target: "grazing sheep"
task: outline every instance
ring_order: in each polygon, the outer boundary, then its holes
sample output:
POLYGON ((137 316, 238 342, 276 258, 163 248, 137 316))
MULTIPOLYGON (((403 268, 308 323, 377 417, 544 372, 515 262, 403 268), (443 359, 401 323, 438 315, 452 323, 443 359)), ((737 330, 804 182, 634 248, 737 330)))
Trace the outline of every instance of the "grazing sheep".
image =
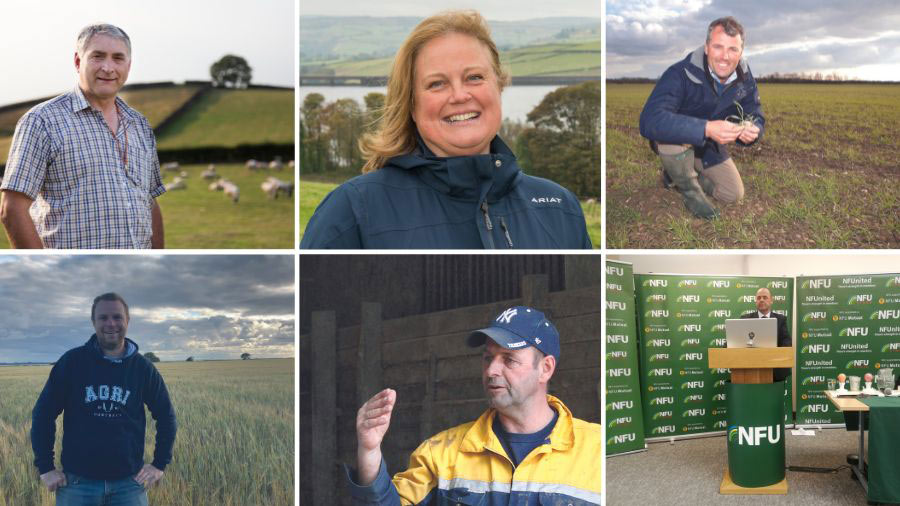
POLYGON ((169 162, 162 165, 162 169, 165 171, 170 171, 174 172, 179 170, 179 164, 176 160, 176 162, 169 162))
POLYGON ((217 191, 222 190, 222 188, 219 182, 220 181, 213 181, 207 188, 211 191, 217 191))
POLYGON ((166 191, 181 190, 186 189, 186 184, 183 178, 176 176, 171 183, 167 183, 163 186, 165 186, 166 191))
POLYGON ((271 161, 268 166, 269 169, 277 170, 281 171, 284 167, 284 165, 281 159, 276 159, 272 161, 271 161))
POLYGON ((220 183, 224 192, 226 196, 230 197, 235 204, 238 203, 239 197, 239 187, 233 183, 229 181, 225 180, 220 180, 220 183))
POLYGON ((289 169, 293 170, 295 167, 295 162, 294 160, 290 160, 287 165, 289 169))
POLYGON ((210 164, 206 170, 201 173, 201 177, 208 180, 212 179, 216 179, 218 176, 216 172, 214 164, 210 164))
POLYGON ((180 177, 183 179, 188 177, 189 175, 187 171, 182 171, 179 173, 179 177, 180 177))
POLYGON ((286 197, 290 197, 293 195, 294 185, 293 181, 289 183, 270 176, 261 185, 262 190, 268 195, 270 199, 277 199, 279 193, 283 193, 286 197))
POLYGON ((267 165, 263 162, 261 162, 254 159, 251 159, 246 161, 245 167, 251 171, 264 169, 267 165))

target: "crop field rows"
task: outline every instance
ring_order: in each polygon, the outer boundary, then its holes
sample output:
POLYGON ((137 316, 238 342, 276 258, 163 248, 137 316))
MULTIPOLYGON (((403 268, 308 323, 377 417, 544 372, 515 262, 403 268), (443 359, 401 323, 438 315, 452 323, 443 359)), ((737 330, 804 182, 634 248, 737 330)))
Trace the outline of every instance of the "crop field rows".
MULTIPOLYGON (((150 504, 207 506, 220 505, 240 506, 253 504, 290 505, 294 504, 294 359, 270 359, 266 360, 156 363, 167 384, 178 418, 178 431, 171 464, 166 468, 163 482, 149 491, 150 504)), ((29 436, 32 408, 49 374, 50 366, 0 366, 0 395, 3 405, 0 417, 0 506, 54 504, 54 496, 41 487, 33 459, 29 436)), ((151 461, 155 436, 154 423, 148 411, 148 427, 145 443, 145 461, 151 461)), ((57 422, 57 465, 58 469, 62 426, 62 415, 57 422)))
POLYGON ((765 136, 753 146, 729 148, 745 184, 745 199, 731 206, 717 205, 723 217, 710 223, 693 217, 684 208, 676 190, 665 190, 661 184, 661 164, 637 129, 639 116, 653 85, 608 83, 606 133, 607 247, 614 248, 876 248, 900 247, 900 187, 896 182, 900 176, 900 143, 896 135, 900 106, 900 86, 871 84, 759 84, 766 124, 765 136))

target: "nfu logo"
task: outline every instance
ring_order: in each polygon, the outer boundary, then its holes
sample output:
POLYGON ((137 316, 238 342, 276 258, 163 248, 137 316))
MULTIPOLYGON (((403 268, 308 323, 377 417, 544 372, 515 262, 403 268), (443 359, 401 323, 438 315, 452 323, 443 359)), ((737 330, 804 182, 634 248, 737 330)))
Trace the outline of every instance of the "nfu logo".
POLYGON ((627 359, 628 355, 627 351, 621 350, 611 351, 607 353, 607 360, 622 360, 627 359))
POLYGON ((885 287, 896 287, 900 286, 900 276, 896 276, 898 277, 889 278, 887 282, 886 283, 885 287))
POLYGON ((712 280, 708 282, 706 286, 710 288, 726 288, 730 287, 730 281, 728 280, 712 280))
POLYGON ((788 287, 788 282, 786 281, 770 281, 767 285, 768 288, 783 289, 787 289, 788 287))
POLYGON ((731 311, 726 309, 716 309, 718 310, 713 310, 708 313, 709 318, 731 318, 731 311))
POLYGON ((652 418, 653 420, 666 419, 671 419, 673 416, 673 411, 669 410, 667 411, 661 411, 654 414, 652 418))
POLYGON ((651 294, 646 298, 646 302, 650 303, 651 302, 665 302, 666 300, 666 294, 651 294))
POLYGON ((624 276, 624 269, 620 267, 609 265, 606 266, 606 271, 607 275, 624 276))
POLYGON ((658 397, 651 399, 650 404, 654 406, 661 405, 674 405, 674 396, 665 396, 663 397, 658 397))
POLYGON ((781 424, 774 426, 763 426, 749 427, 733 425, 728 427, 728 443, 735 443, 739 445, 758 446, 763 442, 768 441, 769 444, 777 444, 781 439, 781 424))
POLYGON ((822 353, 830 353, 830 344, 811 344, 802 347, 801 352, 804 353, 817 354, 822 353))
POLYGON ((703 327, 699 324, 685 324, 679 326, 678 329, 681 332, 701 332, 703 327))
POLYGON ((846 337, 867 336, 869 331, 868 327, 849 327, 840 331, 839 335, 842 337, 846 337))
POLYGON ((634 404, 632 400, 626 400, 622 401, 614 401, 607 404, 606 409, 608 411, 616 411, 628 409, 632 409, 634 404))
POLYGON ((831 288, 831 279, 811 279, 807 280, 802 283, 801 288, 806 289, 814 289, 831 288))
POLYGON ((622 444, 635 441, 636 437, 635 433, 628 433, 626 434, 616 435, 608 439, 607 444, 609 446, 616 444, 622 444))
POLYGON ((684 353, 680 355, 680 361, 702 361, 704 358, 704 354, 701 352, 690 352, 688 353, 684 353))
POLYGON ((609 377, 626 377, 631 376, 631 368, 611 368, 607 369, 609 377))
POLYGON ((725 401, 726 399, 726 394, 724 393, 720 393, 713 395, 712 400, 715 401, 725 401))
POLYGON ((619 310, 624 311, 627 309, 627 305, 625 302, 617 301, 607 301, 607 309, 612 310, 619 310))
POLYGON ((668 425, 664 426, 656 427, 652 429, 651 434, 660 434, 658 435, 666 434, 670 434, 674 433, 676 429, 675 425, 668 425))
POLYGON ((816 312, 812 312, 808 313, 803 316, 802 321, 806 322, 811 321, 823 321, 827 319, 827 313, 822 311, 818 311, 816 312))
POLYGON ((700 303, 700 296, 695 294, 684 294, 677 297, 677 302, 684 303, 700 303))
POLYGON ((681 388, 684 389, 700 389, 704 388, 704 380, 698 380, 696 381, 690 381, 682 383, 681 388))
POLYGON ((697 281, 693 279, 684 279, 686 280, 679 281, 678 286, 682 288, 687 287, 697 287, 697 281))
POLYGON ((895 342, 893 343, 888 343, 883 346, 881 350, 883 352, 900 352, 900 342, 895 342))
POLYGON ((642 286, 647 287, 668 287, 667 279, 648 279, 643 282, 642 286))
POLYGON ((828 405, 824 404, 810 404, 802 407, 801 409, 801 413, 819 414, 823 414, 828 413, 830 409, 828 405))
POLYGON ((725 347, 727 343, 727 339, 725 338, 714 338, 710 340, 709 347, 725 347))
POLYGON ((873 301, 873 294, 858 294, 851 296, 848 300, 848 304, 852 305, 859 304, 871 304, 873 301))
POLYGON ((739 302, 746 303, 755 303, 755 297, 752 295, 744 295, 738 298, 739 302))
POLYGON ((648 376, 653 377, 663 377, 670 376, 674 373, 672 368, 656 368, 652 369, 648 372, 648 376))
POLYGON ((654 347, 667 347, 671 346, 671 340, 668 338, 661 338, 657 339, 654 339, 647 341, 647 348, 654 347))
POLYGON ((705 416, 706 411, 705 408, 697 408, 693 409, 689 409, 683 412, 682 415, 683 418, 692 417, 696 417, 705 416))
POLYGON ((886 310, 878 310, 874 312, 870 315, 870 320, 900 319, 900 309, 888 309, 886 310))
POLYGON ((701 394, 694 394, 687 396, 683 401, 683 403, 687 404, 688 403, 698 403, 703 402, 704 398, 705 397, 701 394))
POLYGON ((702 341, 698 338, 686 338, 681 341, 681 346, 684 347, 700 346, 701 342, 702 341))
POLYGON ((668 318, 669 314, 668 310, 662 309, 653 309, 645 312, 645 318, 668 318))
POLYGON ((629 335, 613 334, 607 336, 607 344, 625 344, 629 343, 629 335))
POLYGON ((648 360, 650 362, 662 361, 666 361, 670 359, 671 358, 669 354, 667 353, 658 353, 650 356, 648 360))
POLYGON ((609 423, 609 428, 624 426, 631 424, 633 417, 627 416, 625 417, 620 417, 613 420, 609 423))
POLYGON ((722 324, 718 324, 714 325, 711 329, 712 332, 717 332, 719 331, 724 332, 725 330, 725 325, 723 322, 722 324))
POLYGON ((727 380, 721 379, 716 381, 715 382, 713 386, 715 388, 724 388, 727 380))
POLYGON ((848 362, 845 368, 850 369, 869 369, 869 359, 858 359, 856 360, 852 360, 848 362))
POLYGON ((727 424, 726 420, 721 420, 719 421, 718 421, 713 424, 713 428, 726 428, 727 424))
POLYGON ((823 385, 826 381, 826 377, 823 375, 819 375, 815 376, 810 376, 803 379, 802 385, 823 385))

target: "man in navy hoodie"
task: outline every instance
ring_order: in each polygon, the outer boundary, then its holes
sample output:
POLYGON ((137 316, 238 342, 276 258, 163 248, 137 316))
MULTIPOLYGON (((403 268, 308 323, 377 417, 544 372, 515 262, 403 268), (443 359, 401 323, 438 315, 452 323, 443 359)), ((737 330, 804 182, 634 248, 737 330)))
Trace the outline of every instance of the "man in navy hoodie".
POLYGON ((744 46, 744 28, 732 16, 714 20, 709 26, 705 44, 666 70, 660 78, 645 105, 640 117, 640 131, 662 160, 664 184, 667 188, 674 184, 682 195, 685 205, 694 215, 707 219, 718 218, 718 212, 706 197, 712 197, 723 203, 734 203, 743 197, 744 189, 741 177, 726 147, 730 144, 751 145, 763 135, 765 120, 756 83, 747 63, 742 57, 744 46))
POLYGON ((84 345, 67 351, 54 366, 33 411, 31 437, 35 460, 42 482, 51 492, 56 491, 57 505, 113 504, 120 505, 147 505, 146 489, 162 479, 165 467, 171 461, 176 429, 175 413, 162 377, 153 365, 139 353, 137 344, 125 337, 129 320, 128 305, 119 294, 107 293, 94 298, 91 315, 95 333, 84 345), (144 404, 148 407, 156 423, 157 434, 153 462, 145 465, 143 456, 146 422, 144 404), (63 410, 62 472, 54 467, 55 420, 63 410))

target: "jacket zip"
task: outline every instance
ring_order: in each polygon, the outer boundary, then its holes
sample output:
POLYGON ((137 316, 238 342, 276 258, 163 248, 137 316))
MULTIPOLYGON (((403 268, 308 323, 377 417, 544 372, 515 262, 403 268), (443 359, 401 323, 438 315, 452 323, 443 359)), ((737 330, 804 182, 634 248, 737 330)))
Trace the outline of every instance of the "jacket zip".
POLYGON ((509 233, 509 230, 502 216, 501 215, 500 220, 501 227, 503 230, 509 247, 511 250, 514 246, 509 233))
POLYGON ((480 208, 483 214, 484 218, 485 225, 487 230, 488 242, 488 249, 494 249, 495 247, 492 235, 493 226, 489 216, 489 211, 487 202, 486 200, 481 203, 480 208))

